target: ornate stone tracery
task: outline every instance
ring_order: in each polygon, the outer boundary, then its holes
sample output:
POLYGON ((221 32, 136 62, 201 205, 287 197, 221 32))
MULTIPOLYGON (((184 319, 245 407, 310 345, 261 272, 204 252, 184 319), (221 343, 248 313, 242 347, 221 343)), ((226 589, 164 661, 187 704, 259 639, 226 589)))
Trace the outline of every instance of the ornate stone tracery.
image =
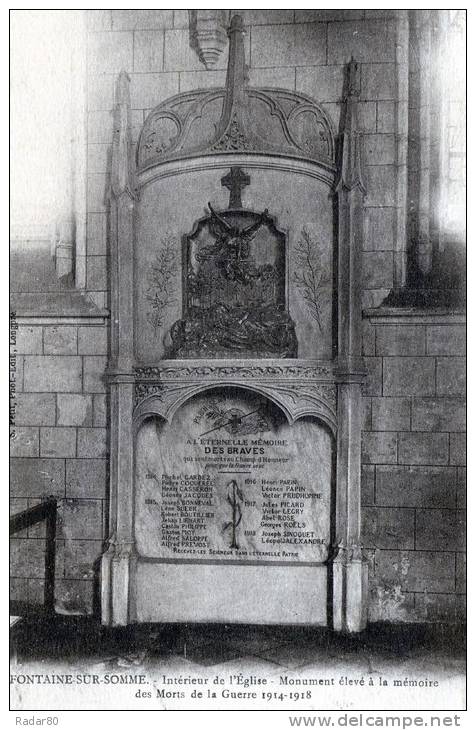
POLYGON ((146 169, 163 161, 227 152, 253 151, 264 154, 273 153, 287 157, 316 160, 332 169, 334 152, 333 136, 330 123, 323 111, 305 95, 279 89, 255 89, 247 86, 245 93, 251 117, 255 132, 242 127, 236 115, 232 117, 226 130, 217 138, 212 138, 213 130, 208 123, 209 115, 208 108, 218 108, 225 95, 225 90, 190 92, 188 103, 180 95, 165 102, 152 111, 146 121, 139 140, 137 158, 139 170, 146 169))
POLYGON ((276 154, 287 157, 314 160, 329 168, 334 169, 334 139, 331 125, 324 111, 311 99, 303 94, 279 89, 261 89, 248 87, 242 38, 243 30, 241 17, 235 16, 230 27, 230 53, 226 89, 201 90, 175 96, 156 107, 146 120, 138 142, 137 163, 140 171, 165 161, 219 153, 253 152, 261 154, 276 154), (222 104, 222 111, 219 125, 210 124, 210 110, 220 109, 222 104))

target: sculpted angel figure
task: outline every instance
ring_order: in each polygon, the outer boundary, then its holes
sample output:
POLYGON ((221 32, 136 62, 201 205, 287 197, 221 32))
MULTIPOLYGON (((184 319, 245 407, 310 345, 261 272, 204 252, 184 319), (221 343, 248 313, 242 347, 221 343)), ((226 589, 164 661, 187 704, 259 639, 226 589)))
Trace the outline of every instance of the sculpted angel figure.
POLYGON ((260 227, 271 221, 267 208, 252 225, 242 229, 229 223, 214 210, 210 203, 208 203, 211 214, 211 222, 210 229, 216 240, 213 245, 203 247, 197 254, 197 259, 202 262, 214 257, 216 265, 222 272, 226 279, 239 281, 243 284, 249 284, 253 278, 258 278, 260 274, 252 263, 247 260, 250 254, 250 244, 260 227))

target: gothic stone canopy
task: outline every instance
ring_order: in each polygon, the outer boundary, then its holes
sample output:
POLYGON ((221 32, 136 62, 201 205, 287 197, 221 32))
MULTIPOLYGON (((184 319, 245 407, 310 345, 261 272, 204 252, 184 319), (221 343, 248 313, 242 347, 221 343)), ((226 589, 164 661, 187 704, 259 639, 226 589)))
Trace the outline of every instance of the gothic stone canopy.
POLYGON ((139 172, 162 162, 188 157, 241 152, 259 154, 271 154, 311 160, 334 170, 334 140, 330 122, 322 109, 310 98, 302 94, 279 89, 250 88, 247 83, 247 71, 244 58, 243 29, 241 17, 235 15, 230 28, 230 54, 225 89, 199 90, 174 96, 156 107, 147 118, 138 142, 137 160, 139 172))

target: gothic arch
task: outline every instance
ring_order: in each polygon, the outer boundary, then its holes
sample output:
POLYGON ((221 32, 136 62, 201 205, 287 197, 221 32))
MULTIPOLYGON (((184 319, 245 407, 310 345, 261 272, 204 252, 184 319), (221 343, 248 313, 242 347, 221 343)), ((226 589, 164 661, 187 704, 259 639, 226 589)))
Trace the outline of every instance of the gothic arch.
POLYGON ((337 424, 335 410, 335 390, 333 384, 314 384, 304 385, 295 383, 277 384, 246 383, 229 381, 198 383, 154 384, 155 392, 149 394, 136 405, 133 415, 134 430, 136 434, 146 418, 155 415, 171 423, 177 411, 194 396, 215 389, 240 389, 261 395, 278 407, 290 425, 304 417, 313 417, 320 421, 331 433, 335 439, 337 424))

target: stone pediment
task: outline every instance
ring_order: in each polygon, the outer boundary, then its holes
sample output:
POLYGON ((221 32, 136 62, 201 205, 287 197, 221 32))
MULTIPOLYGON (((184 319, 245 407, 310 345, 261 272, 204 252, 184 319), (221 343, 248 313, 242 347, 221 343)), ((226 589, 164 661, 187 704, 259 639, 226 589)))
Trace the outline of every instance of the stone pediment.
POLYGON ((146 120, 138 142, 137 160, 140 171, 165 161, 200 155, 246 152, 257 154, 272 154, 315 161, 329 168, 334 169, 334 140, 331 125, 324 111, 310 98, 302 94, 279 89, 245 87, 242 114, 231 115, 226 130, 221 130, 216 120, 220 118, 226 97, 227 89, 202 90, 176 95, 159 105, 151 112, 146 120))

